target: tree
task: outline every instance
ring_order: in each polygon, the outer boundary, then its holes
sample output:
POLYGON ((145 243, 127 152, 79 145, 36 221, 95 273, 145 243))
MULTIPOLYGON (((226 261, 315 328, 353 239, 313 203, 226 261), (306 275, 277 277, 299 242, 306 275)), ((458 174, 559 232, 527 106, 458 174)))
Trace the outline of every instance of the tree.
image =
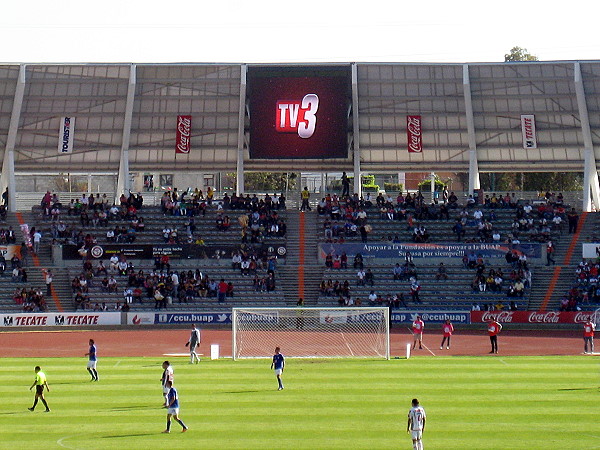
MULTIPOLYGON (((297 176, 295 173, 263 172, 246 172, 244 175, 244 183, 245 181, 244 191, 273 192, 285 192, 287 183, 288 189, 292 189, 296 186, 297 176)), ((232 180, 232 184, 235 185, 235 173, 227 174, 232 180)))
POLYGON ((528 50, 524 48, 518 46, 514 46, 507 55, 505 53, 504 60, 505 62, 522 61, 538 61, 539 59, 537 56, 530 54, 528 50))

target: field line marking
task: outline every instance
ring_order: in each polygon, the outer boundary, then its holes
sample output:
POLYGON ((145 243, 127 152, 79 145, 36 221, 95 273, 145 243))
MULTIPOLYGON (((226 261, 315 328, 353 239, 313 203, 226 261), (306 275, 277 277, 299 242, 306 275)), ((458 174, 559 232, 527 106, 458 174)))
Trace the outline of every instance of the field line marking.
POLYGON ((502 359, 499 359, 499 361, 506 365, 510 365, 502 359))
POLYGON ((437 355, 424 344, 422 344, 424 348, 430 352, 433 356, 435 356, 437 355))
POLYGON ((116 367, 120 364, 121 360, 118 360, 113 367, 116 367))
POLYGON ((71 447, 64 444, 63 443, 64 440, 75 436, 72 435, 70 436, 66 436, 61 438, 56 441, 59 446, 70 449, 74 449, 76 447, 71 447))
POLYGON ((343 340, 349 351, 352 356, 355 356, 350 346, 346 340, 343 331, 341 334, 343 340))

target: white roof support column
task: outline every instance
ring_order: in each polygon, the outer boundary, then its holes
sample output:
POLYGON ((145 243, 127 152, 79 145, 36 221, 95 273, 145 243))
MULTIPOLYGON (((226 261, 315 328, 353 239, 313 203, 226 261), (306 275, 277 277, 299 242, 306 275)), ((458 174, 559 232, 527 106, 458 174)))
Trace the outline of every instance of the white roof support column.
POLYGON ((353 160, 354 182, 354 193, 356 193, 362 197, 361 168, 360 139, 358 92, 357 64, 353 63, 351 67, 352 99, 352 109, 353 131, 353 160))
POLYGON ((480 188, 480 182, 478 166, 477 151, 475 129, 473 111, 470 80, 469 73, 469 67, 466 63, 463 67, 463 88, 465 104, 465 113, 467 126, 469 149, 469 183, 468 190, 469 194, 473 194, 474 191, 480 188))
POLYGON ((12 212, 16 211, 16 186, 14 162, 14 151, 20 119, 26 81, 26 67, 23 63, 20 67, 14 97, 5 150, 2 168, 2 174, 0 180, 0 193, 3 193, 8 187, 9 191, 9 201, 7 206, 8 210, 12 212))
POLYGON ((130 72, 124 119, 122 144, 121 149, 116 195, 115 201, 118 203, 118 198, 122 194, 128 195, 131 188, 130 184, 129 167, 129 149, 132 121, 133 110, 135 97, 136 83, 136 65, 132 64, 130 67, 130 72))
POLYGON ((599 182, 595 156, 588 114, 587 104, 581 71, 580 63, 574 63, 574 81, 580 121, 584 144, 584 164, 583 211, 591 211, 592 201, 596 210, 600 212, 599 182))
POLYGON ((244 192, 245 177, 244 179, 244 153, 245 131, 246 98, 247 78, 247 64, 241 64, 241 76, 239 101, 238 132, 237 160, 236 167, 236 195, 242 195, 244 192))

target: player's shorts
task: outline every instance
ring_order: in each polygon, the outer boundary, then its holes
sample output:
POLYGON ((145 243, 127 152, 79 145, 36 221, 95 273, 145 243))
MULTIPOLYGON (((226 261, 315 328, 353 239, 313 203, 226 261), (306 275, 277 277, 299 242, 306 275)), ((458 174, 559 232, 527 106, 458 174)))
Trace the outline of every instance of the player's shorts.
POLYGON ((422 431, 411 431, 411 436, 413 440, 420 440, 422 437, 422 431))
POLYGON ((170 390, 170 388, 163 386, 163 392, 164 394, 168 394, 170 390))
POLYGON ((43 394, 44 389, 44 385, 36 385, 36 394, 40 395, 43 394))
POLYGON ((90 369, 96 369, 97 361, 93 361, 89 360, 87 364, 87 368, 90 369))
POLYGON ((179 408, 168 408, 167 413, 174 416, 179 414, 179 408))
POLYGON ((281 375, 283 371, 283 369, 275 369, 274 371, 276 376, 281 375))
POLYGON ((422 340, 423 332, 414 332, 413 335, 415 340, 422 340))
POLYGON ((196 352, 195 351, 198 346, 198 344, 193 344, 195 345, 190 345, 189 350, 190 348, 190 353, 196 352))

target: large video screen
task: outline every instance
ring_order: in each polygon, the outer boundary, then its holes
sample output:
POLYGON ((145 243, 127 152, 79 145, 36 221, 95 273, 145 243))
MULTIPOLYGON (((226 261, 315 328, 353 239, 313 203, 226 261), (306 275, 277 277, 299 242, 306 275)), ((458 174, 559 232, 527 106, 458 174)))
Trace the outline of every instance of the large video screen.
POLYGON ((248 85, 250 128, 249 152, 251 159, 312 159, 347 158, 348 142, 349 107, 351 99, 351 75, 349 66, 297 67, 281 67, 249 67, 247 81, 248 85))

